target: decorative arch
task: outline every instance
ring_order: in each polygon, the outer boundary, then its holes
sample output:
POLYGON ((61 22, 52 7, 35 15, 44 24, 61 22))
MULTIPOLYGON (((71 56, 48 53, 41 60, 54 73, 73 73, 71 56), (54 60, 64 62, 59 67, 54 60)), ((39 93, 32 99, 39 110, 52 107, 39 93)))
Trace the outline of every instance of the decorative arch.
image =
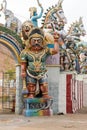
POLYGON ((21 114, 22 112, 22 89, 23 85, 22 84, 21 73, 20 58, 20 54, 23 48, 22 43, 20 36, 19 37, 16 33, 9 29, 4 27, 0 26, 0 44, 1 44, 7 48, 8 48, 11 53, 13 56, 15 62, 16 70, 16 96, 15 109, 15 113, 17 114, 21 114))
POLYGON ((10 50, 16 63, 16 64, 20 63, 20 56, 19 56, 21 51, 19 47, 15 44, 15 42, 6 36, 4 35, 0 35, 0 44, 1 44, 6 47, 10 50))

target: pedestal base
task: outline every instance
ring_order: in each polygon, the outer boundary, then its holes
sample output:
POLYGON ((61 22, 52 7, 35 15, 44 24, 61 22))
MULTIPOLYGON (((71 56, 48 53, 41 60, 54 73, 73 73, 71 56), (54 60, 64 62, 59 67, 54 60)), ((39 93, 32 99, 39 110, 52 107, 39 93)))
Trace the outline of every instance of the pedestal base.
POLYGON ((24 116, 28 116, 26 117, 31 116, 51 116, 53 112, 51 108, 53 101, 53 99, 38 98, 33 98, 29 99, 31 98, 26 98, 25 100, 24 98, 25 108, 23 111, 24 116))

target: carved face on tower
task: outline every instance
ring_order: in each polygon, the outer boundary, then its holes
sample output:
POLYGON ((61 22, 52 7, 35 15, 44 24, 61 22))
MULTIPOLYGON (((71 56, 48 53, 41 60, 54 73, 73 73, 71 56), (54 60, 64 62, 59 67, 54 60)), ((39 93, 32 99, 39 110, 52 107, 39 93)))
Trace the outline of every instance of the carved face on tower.
POLYGON ((32 27, 33 27, 33 23, 32 25, 31 21, 25 21, 22 25, 22 35, 24 40, 27 40, 29 35, 29 33, 32 27))

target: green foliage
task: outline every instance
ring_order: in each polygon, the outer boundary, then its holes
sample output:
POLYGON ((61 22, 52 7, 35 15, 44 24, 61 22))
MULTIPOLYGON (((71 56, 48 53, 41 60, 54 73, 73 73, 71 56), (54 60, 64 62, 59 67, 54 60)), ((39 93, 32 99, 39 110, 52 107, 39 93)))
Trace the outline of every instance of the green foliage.
POLYGON ((9 77, 8 78, 8 80, 10 80, 15 79, 16 75, 14 70, 12 69, 8 70, 5 74, 5 78, 9 77))
POLYGON ((22 45, 22 41, 19 35, 17 35, 17 33, 12 31, 12 30, 9 29, 5 27, 1 26, 0 25, 0 30, 2 33, 3 31, 5 35, 9 35, 8 34, 14 37, 19 43, 20 44, 22 45))

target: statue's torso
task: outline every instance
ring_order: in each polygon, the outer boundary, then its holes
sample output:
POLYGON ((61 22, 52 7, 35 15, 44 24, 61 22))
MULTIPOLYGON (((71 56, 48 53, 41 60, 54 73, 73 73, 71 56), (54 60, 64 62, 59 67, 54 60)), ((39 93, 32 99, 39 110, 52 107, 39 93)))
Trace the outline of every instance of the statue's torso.
POLYGON ((29 73, 35 76, 41 75, 45 74, 47 70, 46 67, 46 60, 49 55, 50 55, 50 51, 48 50, 47 52, 46 49, 43 49, 42 51, 35 53, 29 50, 23 53, 22 52, 21 59, 24 59, 27 63, 27 69, 29 73))

